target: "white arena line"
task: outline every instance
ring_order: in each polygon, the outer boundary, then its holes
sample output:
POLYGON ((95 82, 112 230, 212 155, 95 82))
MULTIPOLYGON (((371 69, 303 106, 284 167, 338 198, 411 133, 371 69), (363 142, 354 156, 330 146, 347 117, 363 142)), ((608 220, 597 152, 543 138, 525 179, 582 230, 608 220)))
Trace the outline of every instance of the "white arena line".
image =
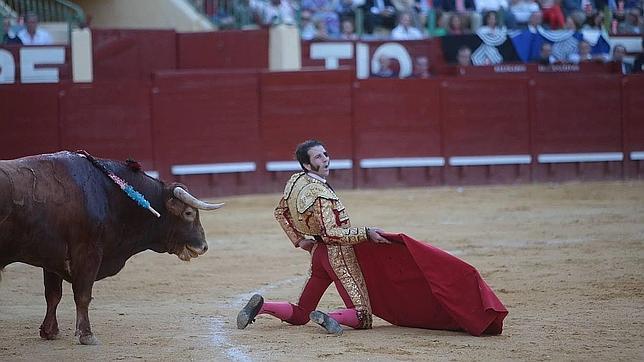
POLYGON ((175 165, 171 167, 171 173, 174 175, 185 175, 208 174, 234 173, 245 172, 251 172, 256 171, 256 166, 255 162, 237 162, 235 163, 224 163, 202 164, 175 165))
MULTIPOLYGON (((301 169, 299 162, 295 161, 268 161, 266 164, 266 170, 271 172, 288 171, 300 171, 301 169)), ((343 169, 350 169, 354 166, 352 160, 348 159, 332 159, 330 163, 330 169, 338 170, 343 169)))
POLYGON ((487 156, 454 156, 449 158, 449 166, 474 166, 497 165, 505 165, 528 164, 532 163, 532 157, 529 155, 491 155, 487 156))
POLYGON ((563 163, 586 162, 596 162, 619 161, 623 161, 624 156, 622 152, 599 152, 595 153, 569 153, 547 154, 538 154, 538 163, 563 163))
POLYGON ((404 158, 372 158, 360 160, 360 168, 396 168, 419 167, 437 167, 444 166, 446 160, 442 157, 408 157, 404 158))
POLYGON ((630 153, 630 159, 633 160, 644 160, 644 151, 635 151, 630 153))
POLYGON ((159 179, 159 172, 157 171, 151 170, 147 170, 149 171, 144 171, 145 173, 146 174, 151 177, 157 179, 159 179))

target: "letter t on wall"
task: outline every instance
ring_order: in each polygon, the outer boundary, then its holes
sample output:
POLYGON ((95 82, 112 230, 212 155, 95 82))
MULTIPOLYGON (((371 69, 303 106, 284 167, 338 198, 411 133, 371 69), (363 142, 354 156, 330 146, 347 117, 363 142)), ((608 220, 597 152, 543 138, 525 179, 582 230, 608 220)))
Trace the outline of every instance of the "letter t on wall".
POLYGON ((339 66, 339 59, 353 59, 353 44, 349 42, 326 42, 324 43, 312 43, 310 46, 310 59, 325 59, 325 69, 337 69, 339 66))

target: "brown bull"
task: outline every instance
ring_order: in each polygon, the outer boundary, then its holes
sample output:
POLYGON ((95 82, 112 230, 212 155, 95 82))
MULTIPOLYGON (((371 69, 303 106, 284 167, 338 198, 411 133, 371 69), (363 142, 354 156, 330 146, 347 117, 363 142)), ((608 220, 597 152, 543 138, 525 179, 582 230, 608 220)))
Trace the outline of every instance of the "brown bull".
POLYGON ((77 313, 76 330, 81 344, 96 344, 97 340, 92 333, 88 313, 94 281, 117 274, 131 256, 145 250, 175 254, 182 260, 189 260, 206 252, 208 248, 199 218, 199 209, 212 210, 224 205, 206 203, 195 198, 178 184, 167 185, 126 164, 108 160, 96 160, 99 166, 123 179, 141 193, 160 214, 159 218, 136 204, 102 171, 86 157, 69 151, 0 162, 0 270, 10 263, 21 262, 43 268, 47 312, 40 328, 40 336, 45 339, 54 339, 59 331, 55 311, 61 299, 63 279, 72 284, 77 313))

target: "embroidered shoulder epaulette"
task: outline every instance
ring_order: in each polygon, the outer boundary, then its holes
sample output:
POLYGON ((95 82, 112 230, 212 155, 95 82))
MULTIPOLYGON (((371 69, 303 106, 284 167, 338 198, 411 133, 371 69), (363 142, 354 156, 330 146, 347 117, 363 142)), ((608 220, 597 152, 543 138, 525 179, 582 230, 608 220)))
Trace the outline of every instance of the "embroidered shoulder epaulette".
POLYGON ((318 198, 324 198, 330 200, 338 200, 338 198, 333 191, 321 182, 314 181, 309 183, 302 188, 297 196, 296 204, 298 213, 304 213, 307 209, 313 205, 318 198))
POLYGON ((299 178, 305 175, 305 172, 298 172, 300 173, 293 174, 290 178, 285 187, 284 192, 284 199, 288 199, 293 189, 293 187, 299 178))

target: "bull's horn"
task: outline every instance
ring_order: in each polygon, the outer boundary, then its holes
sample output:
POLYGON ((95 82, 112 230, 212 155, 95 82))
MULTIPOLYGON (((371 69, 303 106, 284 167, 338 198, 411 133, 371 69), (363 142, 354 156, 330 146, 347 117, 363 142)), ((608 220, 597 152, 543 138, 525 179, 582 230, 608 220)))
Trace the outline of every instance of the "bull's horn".
POLYGON ((193 196, 187 191, 180 187, 175 187, 173 191, 174 196, 188 205, 193 207, 197 209, 208 210, 214 210, 222 207, 225 203, 218 203, 214 204, 205 202, 198 199, 193 196))

